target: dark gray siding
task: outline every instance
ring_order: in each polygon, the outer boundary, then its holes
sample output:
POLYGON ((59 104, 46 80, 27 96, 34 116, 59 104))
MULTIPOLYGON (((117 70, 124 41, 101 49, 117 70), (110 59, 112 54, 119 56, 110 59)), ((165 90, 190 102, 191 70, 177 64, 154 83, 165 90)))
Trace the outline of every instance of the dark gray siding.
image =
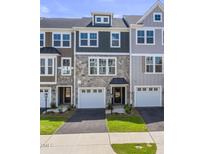
POLYGON ((129 53, 129 32, 121 32, 121 47, 119 48, 111 48, 110 45, 110 32, 98 32, 98 45, 99 47, 95 48, 97 47, 79 47, 79 31, 77 31, 76 34, 76 52, 106 52, 104 53, 109 52, 114 52, 129 53))

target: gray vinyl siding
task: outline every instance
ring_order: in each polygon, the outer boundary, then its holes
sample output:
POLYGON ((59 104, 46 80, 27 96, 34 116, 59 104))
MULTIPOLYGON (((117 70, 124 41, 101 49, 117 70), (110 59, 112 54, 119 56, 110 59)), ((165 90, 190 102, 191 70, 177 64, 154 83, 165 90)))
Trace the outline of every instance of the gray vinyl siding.
POLYGON ((133 85, 163 85, 164 81, 164 74, 145 74, 144 67, 144 58, 146 57, 142 56, 132 56, 132 75, 133 85))
POLYGON ((119 48, 111 48, 110 45, 110 32, 98 32, 98 47, 79 47, 79 31, 77 31, 76 34, 76 52, 105 52, 103 53, 109 52, 118 53, 116 52, 125 53, 129 53, 129 32, 121 32, 121 47, 119 48))
POLYGON ((164 53, 164 45, 162 45, 162 41, 163 37, 162 35, 163 31, 162 29, 155 29, 155 44, 153 45, 137 45, 136 41, 137 39, 136 29, 131 29, 132 45, 132 53, 147 53, 160 54, 164 53))
POLYGON ((159 8, 161 7, 157 6, 144 20, 143 22, 142 22, 144 27, 164 27, 164 12, 159 8), (153 22, 153 13, 155 12, 161 12, 162 14, 162 22, 153 22))
POLYGON ((158 85, 162 86, 162 102, 164 105, 164 74, 145 74, 144 71, 144 56, 132 56, 132 65, 131 63, 132 71, 132 88, 131 97, 134 103, 134 96, 135 86, 141 86, 139 85, 145 86, 158 85))

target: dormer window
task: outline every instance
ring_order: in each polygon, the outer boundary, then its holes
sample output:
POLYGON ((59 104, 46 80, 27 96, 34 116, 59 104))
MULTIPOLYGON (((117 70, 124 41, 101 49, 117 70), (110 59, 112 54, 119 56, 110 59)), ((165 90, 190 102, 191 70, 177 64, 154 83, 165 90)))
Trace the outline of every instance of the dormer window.
POLYGON ((153 15, 153 21, 156 22, 162 22, 162 13, 160 12, 155 12, 153 15))
POLYGON ((95 23, 100 24, 109 24, 109 16, 95 16, 95 23))

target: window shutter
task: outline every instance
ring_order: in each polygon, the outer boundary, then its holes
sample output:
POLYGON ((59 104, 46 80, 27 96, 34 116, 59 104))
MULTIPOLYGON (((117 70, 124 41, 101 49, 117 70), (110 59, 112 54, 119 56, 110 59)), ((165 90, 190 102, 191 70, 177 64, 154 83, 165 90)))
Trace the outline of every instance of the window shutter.
POLYGON ((142 58, 142 71, 144 74, 145 70, 145 56, 140 57, 142 58))

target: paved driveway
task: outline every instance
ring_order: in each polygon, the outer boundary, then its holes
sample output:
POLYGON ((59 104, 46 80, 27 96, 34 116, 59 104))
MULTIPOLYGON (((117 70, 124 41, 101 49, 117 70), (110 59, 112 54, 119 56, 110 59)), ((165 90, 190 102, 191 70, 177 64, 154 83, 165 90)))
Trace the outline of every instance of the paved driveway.
POLYGON ((164 131, 164 108, 162 107, 147 107, 145 108, 137 108, 137 109, 145 121, 147 125, 149 131, 164 131))
POLYGON ((69 121, 70 122, 66 122, 56 133, 57 134, 65 134, 84 133, 98 133, 107 132, 105 117, 105 110, 103 109, 78 109, 74 115, 73 115, 69 121))

